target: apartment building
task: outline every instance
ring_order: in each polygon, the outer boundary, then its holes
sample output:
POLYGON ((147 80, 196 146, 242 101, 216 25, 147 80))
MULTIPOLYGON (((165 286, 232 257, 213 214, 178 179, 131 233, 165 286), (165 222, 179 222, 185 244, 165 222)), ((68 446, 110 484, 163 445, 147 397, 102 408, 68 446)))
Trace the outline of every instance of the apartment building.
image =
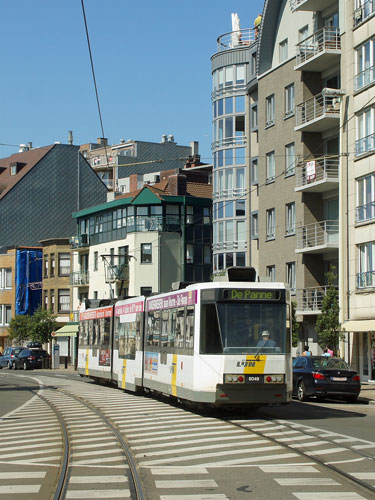
POLYGON ((207 181, 208 175, 203 173, 207 182, 193 182, 197 175, 202 181, 200 173, 186 171, 172 172, 161 173, 161 181, 153 185, 145 185, 142 189, 116 197, 112 201, 72 214, 77 222, 77 234, 71 238, 73 268, 71 275, 71 284, 73 288, 73 304, 75 309, 86 299, 105 299, 170 291, 173 282, 180 281, 197 282, 210 280, 212 270, 211 259, 212 231, 211 209, 212 201, 212 187, 207 181))

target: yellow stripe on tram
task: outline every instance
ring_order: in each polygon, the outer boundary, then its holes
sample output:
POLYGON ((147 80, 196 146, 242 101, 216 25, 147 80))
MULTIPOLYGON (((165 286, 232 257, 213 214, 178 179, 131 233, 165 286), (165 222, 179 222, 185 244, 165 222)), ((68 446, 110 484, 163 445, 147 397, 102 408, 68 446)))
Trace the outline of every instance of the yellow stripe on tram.
POLYGON ((122 386, 121 384, 122 389, 125 389, 126 383, 126 367, 127 361, 125 358, 123 361, 122 378, 122 386))
POLYGON ((89 376, 89 349, 86 349, 86 353, 85 368, 85 375, 89 376))
POLYGON ((173 354, 172 363, 172 370, 171 389, 171 393, 173 396, 177 396, 176 379, 177 381, 177 354, 173 354))
POLYGON ((261 356, 257 356, 250 355, 246 356, 246 364, 244 368, 244 374, 262 374, 264 373, 265 365, 267 357, 266 355, 261 356))

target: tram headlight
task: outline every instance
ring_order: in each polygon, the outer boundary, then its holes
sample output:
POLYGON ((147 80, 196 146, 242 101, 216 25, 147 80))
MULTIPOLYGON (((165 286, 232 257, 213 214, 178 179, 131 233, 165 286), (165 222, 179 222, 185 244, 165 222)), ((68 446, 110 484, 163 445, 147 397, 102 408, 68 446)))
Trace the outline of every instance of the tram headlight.
POLYGON ((244 383, 245 381, 245 377, 242 375, 229 374, 225 374, 224 377, 224 383, 232 383, 230 384, 237 383, 244 383))
POLYGON ((264 379, 265 383, 277 383, 279 384, 284 383, 284 375, 282 374, 278 374, 276 375, 266 375, 264 379))

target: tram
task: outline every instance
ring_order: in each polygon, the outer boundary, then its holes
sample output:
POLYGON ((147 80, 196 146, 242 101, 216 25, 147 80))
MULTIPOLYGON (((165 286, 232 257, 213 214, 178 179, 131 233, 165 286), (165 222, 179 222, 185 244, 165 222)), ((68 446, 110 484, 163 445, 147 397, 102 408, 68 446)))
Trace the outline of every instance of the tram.
POLYGON ((80 315, 78 374, 100 381, 108 381, 125 390, 162 393, 186 403, 229 407, 283 404, 290 402, 292 391, 291 327, 290 292, 283 283, 233 282, 196 283, 183 289, 148 297, 141 296, 118 301, 111 305, 85 310, 80 315))

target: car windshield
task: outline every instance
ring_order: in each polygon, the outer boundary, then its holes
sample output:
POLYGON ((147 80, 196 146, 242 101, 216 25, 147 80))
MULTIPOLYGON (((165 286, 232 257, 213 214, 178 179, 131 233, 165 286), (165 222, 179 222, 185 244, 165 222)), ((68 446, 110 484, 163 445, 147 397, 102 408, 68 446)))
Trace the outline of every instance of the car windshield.
POLYGON ((312 366, 315 368, 320 368, 336 370, 337 369, 350 370, 350 366, 342 359, 338 358, 324 357, 313 357, 312 360, 312 366))

